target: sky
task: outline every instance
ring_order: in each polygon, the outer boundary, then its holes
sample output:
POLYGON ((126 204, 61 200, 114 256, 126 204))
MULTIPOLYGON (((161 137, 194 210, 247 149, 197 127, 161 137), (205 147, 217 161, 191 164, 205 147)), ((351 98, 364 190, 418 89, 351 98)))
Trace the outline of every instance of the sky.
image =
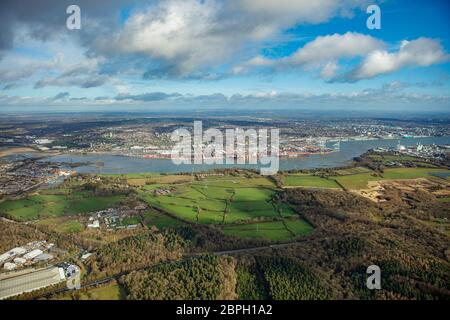
POLYGON ((450 2, 446 0, 418 1, 394 0, 264 0, 167 0, 163 1, 105 0, 101 1, 75 0, 1 0, 0 8, 0 110, 78 110, 169 110, 194 110, 206 108, 224 109, 233 108, 252 109, 365 110, 406 112, 419 111, 450 112, 450 2), (81 29, 67 29, 66 22, 70 15, 65 11, 71 3, 80 6, 81 29), (381 29, 369 29, 365 23, 371 14, 366 12, 368 6, 376 4, 381 10, 381 29))

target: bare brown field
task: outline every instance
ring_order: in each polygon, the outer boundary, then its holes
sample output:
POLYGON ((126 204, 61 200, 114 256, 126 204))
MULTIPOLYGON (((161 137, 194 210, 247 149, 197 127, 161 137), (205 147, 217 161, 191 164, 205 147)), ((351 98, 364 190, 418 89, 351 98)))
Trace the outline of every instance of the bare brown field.
POLYGON ((402 179, 383 181, 369 181, 366 189, 357 190, 351 191, 377 203, 385 201, 384 198, 385 192, 387 187, 392 187, 399 190, 407 192, 411 192, 419 190, 432 194, 437 197, 448 197, 450 194, 450 184, 441 179, 416 178, 418 179, 402 179))

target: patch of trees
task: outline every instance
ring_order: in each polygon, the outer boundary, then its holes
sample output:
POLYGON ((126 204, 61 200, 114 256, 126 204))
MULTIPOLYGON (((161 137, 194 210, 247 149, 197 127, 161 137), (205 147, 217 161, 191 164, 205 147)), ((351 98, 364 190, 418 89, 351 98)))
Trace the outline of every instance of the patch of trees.
POLYGON ((404 259, 388 259, 377 261, 374 263, 382 269, 382 280, 381 284, 382 290, 371 291, 366 289, 366 270, 365 266, 359 266, 349 272, 349 276, 352 280, 356 290, 362 299, 409 299, 430 300, 441 299, 448 300, 450 297, 450 269, 449 265, 432 259, 428 260, 418 259, 414 259, 413 263, 408 264, 404 259))
POLYGON ((238 263, 236 267, 237 283, 236 288, 236 292, 239 299, 244 300, 264 300, 269 299, 269 290, 265 281, 262 271, 257 267, 259 267, 254 257, 246 257, 238 260, 238 263))
POLYGON ((293 189, 288 189, 283 193, 279 194, 280 199, 291 203, 295 205, 310 207, 318 207, 322 208, 335 209, 346 212, 350 212, 367 211, 367 209, 373 209, 377 207, 373 202, 365 198, 345 191, 325 190, 312 190, 300 188, 291 188, 293 189))
MULTIPOLYGON (((450 299, 450 267, 448 249, 450 244, 449 237, 428 223, 427 213, 434 216, 449 217, 448 209, 443 208, 442 204, 427 198, 425 194, 415 191, 389 191, 389 196, 384 203, 376 203, 346 191, 289 189, 281 195, 282 199, 294 205, 297 211, 316 227, 315 232, 309 236, 307 241, 276 249, 277 256, 298 260, 314 273, 319 274, 327 280, 325 285, 329 292, 333 292, 333 298, 344 299, 450 299), (381 268, 381 290, 369 290, 366 286, 367 275, 366 268, 374 263, 381 268), (411 193, 406 198, 404 192, 411 193)), ((267 255, 274 255, 268 250, 267 255)))
POLYGON ((15 247, 23 245, 31 241, 38 240, 46 239, 47 235, 32 226, 17 223, 1 221, 0 219, 0 253, 5 252, 15 247))
POLYGON ((267 298, 277 300, 294 300, 327 299, 332 298, 332 291, 318 274, 298 261, 285 257, 261 256, 256 256, 253 264, 244 263, 239 265, 237 269, 238 279, 237 291, 241 299, 260 299, 267 298))
POLYGON ((175 233, 170 231, 160 233, 151 231, 141 234, 123 239, 113 243, 103 246, 95 252, 97 259, 91 259, 89 267, 93 275, 101 276, 109 275, 154 265, 169 260, 176 260, 180 259, 187 244, 188 243, 175 233))
POLYGON ((121 278, 120 282, 123 286, 127 294, 127 299, 148 300, 212 300, 235 299, 236 282, 235 265, 233 258, 229 257, 222 257, 208 255, 156 266, 145 271, 132 272, 128 275, 121 278))
POLYGON ((76 249, 75 244, 66 236, 50 230, 48 226, 42 225, 35 225, 1 221, 0 219, 0 253, 2 253, 18 246, 22 246, 29 242, 39 240, 46 240, 54 243, 60 248, 68 250, 76 249))
POLYGON ((383 168, 386 166, 419 167, 448 167, 449 163, 448 158, 443 160, 437 159, 432 159, 410 156, 412 155, 405 155, 401 153, 394 151, 381 152, 377 152, 370 150, 353 160, 359 165, 367 167, 373 170, 383 172, 383 168))
POLYGON ((182 238, 191 243, 188 249, 192 252, 196 252, 215 251, 237 249, 262 246, 271 244, 269 241, 256 239, 243 239, 243 238, 225 235, 219 228, 212 226, 190 224, 186 224, 176 229, 176 231, 182 238))
POLYGON ((136 194, 135 190, 126 186, 118 185, 102 184, 101 182, 100 184, 94 183, 87 183, 83 185, 81 189, 83 190, 92 192, 95 196, 104 196, 125 195, 136 194))

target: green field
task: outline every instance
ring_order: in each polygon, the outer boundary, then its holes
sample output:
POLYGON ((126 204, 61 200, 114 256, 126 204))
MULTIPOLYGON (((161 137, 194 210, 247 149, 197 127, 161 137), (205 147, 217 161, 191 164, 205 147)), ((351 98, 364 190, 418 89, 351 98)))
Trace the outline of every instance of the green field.
MULTIPOLYGON (((79 299, 82 300, 120 300, 124 298, 124 293, 119 285, 112 283, 114 284, 109 284, 105 286, 90 289, 86 292, 79 293, 79 299)), ((73 300, 72 295, 66 295, 59 299, 61 300, 73 300)))
POLYGON ((286 187, 302 187, 325 188, 340 188, 336 181, 331 179, 327 179, 316 176, 304 174, 291 174, 283 178, 283 185, 286 187))
POLYGON ((305 221, 301 220, 287 220, 279 221, 256 223, 232 225, 227 225, 222 228, 223 232, 228 235, 254 239, 264 239, 274 241, 287 241, 301 235, 308 235, 313 229, 313 227, 305 221))
POLYGON ((284 221, 287 228, 290 231, 297 235, 304 235, 308 234, 313 231, 313 227, 307 222, 303 220, 291 220, 286 219, 284 221))
MULTIPOLYGON (((167 185, 158 184, 160 189, 171 190, 170 194, 156 195, 153 192, 155 188, 145 188, 141 193, 142 198, 153 207, 160 209, 185 221, 204 224, 215 224, 224 225, 224 234, 232 234, 247 238, 264 238, 275 241, 283 241, 308 231, 311 226, 302 220, 291 221, 287 222, 292 225, 292 232, 283 223, 283 219, 299 218, 297 214, 289 205, 273 200, 277 192, 273 182, 265 177, 259 177, 251 178, 239 176, 213 176, 200 181, 167 185), (263 227, 260 232, 255 233, 255 220, 263 227), (267 221, 275 218, 281 221, 267 221)), ((155 225, 159 227, 178 225, 183 222, 167 216, 163 217, 158 213, 151 212, 146 220, 148 226, 155 225)))
POLYGON ((363 167, 350 167, 352 168, 341 169, 334 171, 339 175, 349 175, 362 173, 366 173, 371 172, 371 170, 367 168, 363 167))
POLYGON ((136 225, 141 223, 141 220, 140 216, 130 216, 132 217, 127 217, 123 218, 120 224, 124 226, 132 225, 136 225))
MULTIPOLYGON (((272 202, 275 190, 264 187, 245 187, 242 180, 238 183, 233 183, 234 188, 230 186, 229 182, 221 179, 217 181, 206 181, 203 183, 196 183, 176 185, 171 185, 175 190, 169 195, 156 196, 150 193, 145 192, 143 196, 146 201, 153 206, 173 214, 187 221, 209 224, 230 223, 240 221, 245 221, 260 217, 280 217, 279 209, 272 202), (224 183, 224 187, 220 185, 219 182, 224 183)), ((285 207, 282 211, 284 215, 289 216, 295 214, 291 209, 285 207)))
POLYGON ((367 188, 368 182, 371 181, 387 180, 402 179, 409 179, 426 178, 435 177, 431 174, 436 173, 447 173, 450 171, 445 169, 423 168, 390 168, 384 170, 383 176, 376 176, 372 173, 366 173, 356 174, 344 176, 338 176, 332 177, 341 185, 348 190, 354 190, 367 188))
POLYGON ((10 200, 0 203, 0 214, 21 221, 27 221, 52 217, 68 216, 102 210, 114 206, 121 201, 125 199, 125 196, 95 196, 91 193, 87 192, 75 192, 66 194, 42 194, 30 196, 24 199, 18 200, 10 200))
POLYGON ((57 232, 62 233, 73 233, 82 231, 84 228, 83 226, 78 220, 74 219, 69 219, 62 217, 58 217, 60 218, 50 218, 37 221, 36 224, 49 226, 50 227, 57 232))
POLYGON ((179 226, 183 224, 181 221, 164 214, 159 213, 155 211, 150 211, 146 213, 145 213, 144 217, 145 221, 145 224, 150 228, 155 225, 158 229, 162 229, 170 227, 175 227, 179 226))

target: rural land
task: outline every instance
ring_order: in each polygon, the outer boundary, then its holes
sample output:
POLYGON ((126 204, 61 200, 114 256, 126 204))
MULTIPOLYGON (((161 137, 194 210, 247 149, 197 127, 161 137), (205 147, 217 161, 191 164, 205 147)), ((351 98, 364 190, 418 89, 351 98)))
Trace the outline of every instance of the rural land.
POLYGON ((450 199, 450 170, 439 161, 404 155, 398 152, 381 152, 369 151, 354 160, 348 167, 283 171, 271 176, 262 176, 255 170, 234 168, 175 174, 153 173, 104 174, 90 173, 71 174, 56 186, 35 189, 1 199, 0 208, 1 252, 38 241, 50 244, 46 258, 39 259, 44 253, 33 260, 5 258, 5 267, 15 265, 14 270, 0 272, 0 294, 7 292, 1 286, 3 278, 32 276, 37 270, 46 270, 55 266, 66 270, 68 265, 76 265, 80 270, 82 287, 78 290, 68 290, 62 281, 4 298, 15 299, 93 299, 104 300, 127 299, 271 299, 287 300, 310 299, 449 299, 450 251, 449 203, 450 199), (382 290, 368 290, 366 286, 366 267, 375 264, 384 272, 382 290))
POLYGON ((421 311, 429 317, 450 301, 450 1, 362 0, 76 0, 0 0, 0 312, 11 306, 11 316, 36 315, 63 317, 69 314, 105 318, 106 311, 128 317, 142 307, 144 317, 169 316, 200 318, 279 317, 284 313, 302 318, 309 307, 314 315, 329 311, 336 318, 340 307, 344 316, 393 315, 384 306, 403 307, 401 315, 421 311))

